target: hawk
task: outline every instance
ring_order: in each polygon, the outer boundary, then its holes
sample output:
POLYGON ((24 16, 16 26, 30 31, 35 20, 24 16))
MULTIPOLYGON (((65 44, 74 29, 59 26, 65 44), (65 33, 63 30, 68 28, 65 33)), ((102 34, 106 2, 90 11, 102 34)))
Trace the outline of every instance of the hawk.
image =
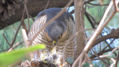
MULTIPOLYGON (((74 23, 75 25, 73 18, 71 14, 67 12, 64 12, 63 14, 56 19, 51 23, 46 26, 45 29, 44 29, 38 34, 34 40, 33 39, 32 45, 40 44, 44 44, 46 45, 46 49, 42 50, 40 50, 36 53, 34 54, 33 58, 38 60, 41 61, 46 61, 54 64, 57 65, 64 64, 62 63, 66 62, 67 58, 74 58, 74 43, 72 39, 72 41, 68 41, 70 37, 74 34, 74 23)), ((40 30, 43 25, 48 24, 46 23, 59 13, 62 9, 63 8, 48 8, 50 9, 46 9, 40 12, 37 16, 33 24, 32 25, 29 33, 28 36, 29 41, 31 41, 36 34, 40 30)))

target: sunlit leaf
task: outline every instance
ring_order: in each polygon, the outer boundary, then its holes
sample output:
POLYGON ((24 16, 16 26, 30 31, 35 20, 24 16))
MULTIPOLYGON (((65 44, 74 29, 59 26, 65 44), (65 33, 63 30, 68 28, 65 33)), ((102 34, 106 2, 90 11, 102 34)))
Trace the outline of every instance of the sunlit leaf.
POLYGON ((45 48, 45 45, 41 44, 37 44, 39 45, 32 46, 27 48, 17 49, 10 52, 6 52, 0 53, 0 67, 7 67, 11 64, 12 64, 20 59, 24 57, 24 55, 28 53, 36 50, 43 49, 45 48))

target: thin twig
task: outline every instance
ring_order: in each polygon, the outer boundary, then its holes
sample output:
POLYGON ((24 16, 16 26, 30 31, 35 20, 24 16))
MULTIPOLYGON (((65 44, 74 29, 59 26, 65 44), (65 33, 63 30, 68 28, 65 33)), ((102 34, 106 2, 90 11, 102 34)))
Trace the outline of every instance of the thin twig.
POLYGON ((83 63, 81 62, 83 59, 84 56, 85 58, 85 53, 87 53, 90 47, 91 48, 93 44, 93 41, 94 43, 97 37, 101 32, 103 29, 109 22, 112 18, 116 12, 114 11, 111 13, 109 15, 109 12, 113 10, 110 9, 114 6, 113 5, 112 1, 111 1, 107 9, 106 10, 102 19, 100 22, 100 23, 97 28, 96 30, 90 39, 87 43, 83 51, 82 52, 75 61, 73 65, 73 67, 75 67, 75 66, 78 62, 79 60, 79 63, 83 63), (108 16, 111 14, 111 15, 107 20, 107 16, 108 16))
POLYGON ((100 53, 96 53, 96 54, 91 56, 90 58, 92 59, 99 56, 104 54, 105 53, 113 50, 114 48, 110 49, 109 49, 98 52, 100 53))
POLYGON ((8 51, 9 53, 11 51, 18 46, 24 42, 18 42, 12 46, 8 51))
POLYGON ((50 2, 50 0, 48 0, 46 5, 44 9, 48 9, 47 8, 50 2))
POLYGON ((10 45, 10 49, 12 47, 16 40, 17 35, 21 27, 22 23, 19 24, 21 25, 19 25, 14 37, 11 44, 10 45))
MULTIPOLYGON (((28 11, 27 4, 28 0, 24 0, 24 9, 28 19, 27 18, 28 22, 28 30, 30 27, 29 20, 30 16, 28 11)), ((23 23, 23 26, 27 34, 28 34, 28 31, 25 23, 23 23)))
POLYGON ((10 47, 10 44, 4 33, 3 32, 3 36, 4 38, 10 47))
POLYGON ((92 16, 87 12, 85 10, 85 15, 88 20, 90 23, 93 29, 94 28, 95 30, 97 23, 93 16, 92 16))
POLYGON ((111 39, 112 38, 116 39, 119 38, 119 34, 118 36, 119 32, 119 28, 115 30, 112 30, 110 34, 104 36, 97 39, 96 39, 95 43, 94 41, 92 46, 93 47, 97 44, 107 39, 111 39))
POLYGON ((115 63, 116 65, 116 60, 113 58, 109 59, 113 62, 110 66, 110 67, 114 67, 115 63))
POLYGON ((23 14, 21 19, 21 23, 23 23, 22 26, 23 27, 22 30, 22 34, 24 41, 26 47, 28 47, 28 38, 26 30, 26 26, 23 25, 25 25, 24 21, 25 15, 25 8, 23 11, 23 14))
POLYGON ((119 13, 119 0, 114 1, 116 0, 112 0, 114 5, 114 7, 117 13, 118 11, 119 13))

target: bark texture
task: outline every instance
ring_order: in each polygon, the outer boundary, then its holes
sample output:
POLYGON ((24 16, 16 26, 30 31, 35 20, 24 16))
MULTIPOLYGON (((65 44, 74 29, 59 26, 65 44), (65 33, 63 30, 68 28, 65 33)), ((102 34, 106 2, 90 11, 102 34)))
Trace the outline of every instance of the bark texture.
POLYGON ((84 23, 84 7, 83 9, 84 4, 84 0, 74 0, 75 12, 75 18, 76 26, 75 24, 76 28, 76 31, 78 34, 77 38, 76 42, 77 40, 76 46, 77 44, 76 49, 75 60, 77 58, 83 49, 85 45, 85 34, 84 30, 85 32, 84 23))
MULTIPOLYGON (((20 20, 22 16, 24 8, 24 0, 0 0, 0 29, 2 29, 8 26, 8 25, 12 25, 11 24, 15 23, 15 22, 20 20)), ((27 5, 28 10, 29 14, 29 15, 33 17, 37 15, 38 13, 39 12, 47 7, 47 8, 56 7, 63 7, 70 1, 68 0, 63 1, 65 0, 28 0, 27 5)))

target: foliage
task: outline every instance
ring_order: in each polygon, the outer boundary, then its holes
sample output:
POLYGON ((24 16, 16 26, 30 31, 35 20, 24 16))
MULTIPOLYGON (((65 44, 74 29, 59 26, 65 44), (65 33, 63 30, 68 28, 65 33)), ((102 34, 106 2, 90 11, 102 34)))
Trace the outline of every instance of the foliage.
POLYGON ((18 49, 8 52, 4 52, 0 53, 0 67, 5 67, 9 66, 9 65, 14 63, 19 60, 23 57, 24 57, 24 55, 29 53, 30 52, 41 49, 44 49, 46 47, 42 44, 40 44, 38 45, 32 46, 28 48, 24 48, 18 49))

